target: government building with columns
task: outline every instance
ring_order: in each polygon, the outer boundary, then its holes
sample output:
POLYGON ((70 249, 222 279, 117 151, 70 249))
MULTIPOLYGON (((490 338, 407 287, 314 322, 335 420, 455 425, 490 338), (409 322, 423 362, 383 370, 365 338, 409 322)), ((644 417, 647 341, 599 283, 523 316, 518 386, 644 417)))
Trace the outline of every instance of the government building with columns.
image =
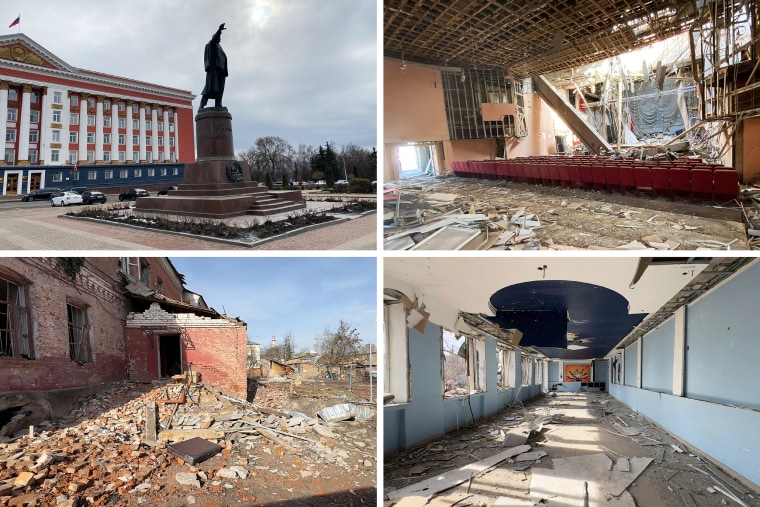
POLYGON ((93 188, 163 185, 181 182, 185 164, 195 161, 192 100, 196 97, 188 91, 72 67, 23 34, 0 36, 0 119, 0 139, 6 139, 0 167, 3 195, 23 194, 44 187, 83 186, 93 188))

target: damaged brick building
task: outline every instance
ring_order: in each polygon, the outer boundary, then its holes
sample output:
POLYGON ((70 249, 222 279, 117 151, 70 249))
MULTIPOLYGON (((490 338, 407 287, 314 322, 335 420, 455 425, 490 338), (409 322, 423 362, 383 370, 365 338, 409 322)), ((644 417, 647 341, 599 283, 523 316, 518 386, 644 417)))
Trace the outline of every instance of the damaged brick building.
POLYGON ((242 398, 246 396, 246 324, 240 320, 227 318, 206 305, 201 296, 185 289, 182 276, 167 258, 112 257, 94 258, 49 258, 27 257, 0 259, 0 437, 11 435, 29 424, 63 414, 75 406, 80 397, 96 391, 104 383, 124 380, 151 381, 182 373, 190 368, 208 383, 242 398))

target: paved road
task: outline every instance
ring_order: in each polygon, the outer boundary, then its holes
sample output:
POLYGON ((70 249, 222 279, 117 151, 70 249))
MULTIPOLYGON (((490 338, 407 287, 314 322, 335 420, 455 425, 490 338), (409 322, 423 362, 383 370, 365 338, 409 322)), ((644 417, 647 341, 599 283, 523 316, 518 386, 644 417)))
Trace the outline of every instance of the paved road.
POLYGON ((0 251, 35 250, 87 250, 110 251, 137 250, 178 250, 182 251, 203 250, 255 250, 259 249, 274 250, 376 250, 377 213, 342 223, 323 227, 270 242, 255 248, 233 245, 184 235, 164 233, 81 220, 73 220, 62 217, 70 208, 51 208, 49 202, 35 202, 5 201, 0 204, 0 251))

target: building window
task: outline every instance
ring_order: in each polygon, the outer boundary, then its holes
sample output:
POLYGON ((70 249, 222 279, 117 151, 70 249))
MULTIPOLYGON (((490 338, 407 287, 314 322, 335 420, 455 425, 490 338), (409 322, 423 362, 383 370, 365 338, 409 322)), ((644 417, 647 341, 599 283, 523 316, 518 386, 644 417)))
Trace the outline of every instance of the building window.
POLYGON ((159 152, 158 155, 158 161, 161 162, 164 160, 164 154, 163 152, 159 152))
POLYGON ((113 179, 113 170, 105 170, 104 173, 104 179, 113 179))
POLYGON ((59 183, 63 181, 62 174, 62 172, 57 172, 53 173, 52 181, 55 183, 59 183))
MULTIPOLYGON (((60 123, 61 121, 61 111, 59 110, 53 110, 52 115, 52 122, 55 123, 60 123)), ((36 111, 32 111, 35 112, 36 114, 36 111)))
POLYGON ((6 149, 5 152, 5 160, 6 164, 14 164, 15 162, 15 150, 11 149, 6 149))
POLYGON ((126 154, 124 151, 120 151, 118 152, 119 162, 120 162, 124 163, 126 160, 126 154))
POLYGON ((14 102, 18 100, 18 91, 15 89, 9 89, 8 96, 8 100, 14 102))
POLYGON ((31 103, 35 104, 39 103, 40 99, 40 93, 36 91, 32 91, 31 94, 31 103))
POLYGON ((146 146, 151 146, 151 136, 146 136, 146 146))
POLYGON ((95 115, 87 115, 87 126, 95 126, 95 115))
POLYGON ((87 101, 87 105, 89 109, 94 109, 95 107, 95 98, 93 97, 88 97, 87 101))
POLYGON ((157 122, 157 129, 160 133, 161 132, 165 129, 163 129, 163 125, 164 125, 162 121, 158 121, 160 122, 157 122))
POLYGON ((70 100, 71 106, 75 106, 75 107, 79 105, 79 96, 77 95, 71 95, 70 100))
POLYGON ((151 112, 151 107, 149 104, 145 106, 145 111, 146 115, 149 115, 151 112))
POLYGON ((531 356, 523 354, 521 358, 522 373, 521 380, 521 385, 532 385, 533 376, 531 356))
POLYGON ((89 170, 88 173, 88 180, 93 180, 97 179, 97 172, 94 170, 89 170))
POLYGON ((409 330, 406 325, 407 311, 401 303, 384 304, 384 331, 385 346, 383 362, 384 366, 385 392, 393 394, 393 403, 406 403, 410 401, 411 395, 410 390, 408 356, 409 330))
MULTIPOLYGON (((39 123, 39 111, 35 110, 31 110, 33 111, 30 111, 30 123, 39 123)), ((60 121, 60 111, 59 114, 59 120, 57 121, 60 121)), ((55 121, 55 115, 53 121, 55 121)))
POLYGON ((119 100, 118 107, 119 112, 124 112, 125 110, 125 102, 119 100))
POLYGON ((160 171, 160 176, 167 176, 167 169, 165 168, 161 168, 160 171))
POLYGON ((73 173, 72 178, 73 181, 79 181, 80 179, 80 173, 81 172, 77 171, 73 173))
POLYGON ((155 170, 154 168, 151 168, 147 169, 147 176, 150 177, 154 177, 155 175, 155 170))
POLYGON ((60 154, 59 150, 55 149, 51 150, 51 162, 59 162, 59 156, 60 158, 59 152, 60 154))
POLYGON ((32 143, 36 143, 38 142, 39 132, 38 130, 30 130, 29 133, 29 142, 32 143))
POLYGON ((88 163, 93 163, 95 159, 95 155, 94 151, 90 150, 88 150, 87 153, 87 158, 86 158, 88 163))
POLYGON ((111 134, 109 133, 104 133, 104 137, 103 144, 111 144, 111 134))
POLYGON ((95 133, 93 132, 87 132, 86 135, 86 140, 87 144, 94 144, 95 140, 95 133))
POLYGON ((139 112, 138 107, 139 109, 139 105, 137 103, 133 103, 132 106, 132 110, 134 114, 137 114, 139 112))
POLYGON ((146 120, 145 125, 146 123, 146 130, 148 131, 152 130, 152 122, 150 120, 146 120))
POLYGON ((12 129, 8 129, 6 132, 6 142, 15 142, 16 138, 16 130, 12 129))
POLYGON ((169 123, 169 132, 174 132, 174 125, 173 123, 169 123))
POLYGON ((104 127, 109 128, 111 127, 111 116, 106 116, 102 119, 104 119, 104 127))
POLYGON ((78 132, 76 131, 69 131, 69 142, 72 143, 78 143, 78 132))
POLYGON ((515 351, 513 350, 497 346, 497 388, 503 389, 515 387, 515 351))
POLYGON ((88 363, 92 362, 92 356, 89 337, 89 326, 87 322, 86 309, 67 303, 69 346, 70 358, 77 363, 88 363))
POLYGON ((111 159, 111 156, 110 151, 105 151, 103 154, 103 158, 104 162, 109 163, 110 163, 111 159))
POLYGON ((157 140, 158 146, 164 146, 163 139, 163 137, 159 136, 158 135, 157 140))
POLYGON ((125 118, 120 118, 122 117, 118 118, 118 128, 121 129, 125 129, 126 122, 125 118))
POLYGON ((73 125, 78 125, 79 123, 79 114, 77 113, 71 113, 70 116, 70 124, 73 125))
POLYGON ((139 136, 137 135, 133 135, 132 138, 132 145, 135 146, 139 145, 139 136))
POLYGON ((28 152, 28 160, 30 164, 37 164, 38 162, 38 150, 34 149, 30 149, 28 152))
POLYGON ((128 178, 128 170, 126 169, 121 169, 120 172, 120 178, 128 178))
POLYGON ((59 143, 60 143, 61 138, 60 134, 60 130, 56 129, 55 129, 53 130, 52 131, 52 136, 51 138, 52 142, 59 143))
POLYGON ((147 152, 146 155, 146 162, 148 163, 152 163, 153 161, 152 152, 147 152))
POLYGON ((140 263, 140 272, 139 276, 141 281, 150 287, 150 266, 147 261, 141 260, 140 263))
POLYGON ((33 341, 29 331, 29 312, 26 305, 27 297, 25 287, 9 280, 0 278, 0 357, 12 357, 30 359, 34 359, 33 352, 33 341))
MULTIPOLYGON (((179 171, 178 168, 174 167, 176 168, 172 168, 172 174, 173 176, 177 176, 179 171)), ((173 157, 174 155, 172 152, 172 160, 173 162, 173 157)))
POLYGON ((159 294, 163 294, 164 292, 164 284, 161 278, 157 278, 156 287, 156 292, 159 294))
POLYGON ((69 153, 69 157, 68 159, 69 163, 74 164, 78 161, 78 152, 75 150, 70 150, 69 153))
POLYGON ((132 122, 132 130, 139 130, 139 120, 133 119, 132 122))
POLYGON ((7 117, 7 121, 17 121, 17 109, 13 109, 9 108, 8 111, 7 117))
POLYGON ((133 151, 133 162, 135 163, 139 163, 139 153, 135 151, 134 153, 133 151))
POLYGON ((125 135, 123 134, 118 134, 118 144, 120 145, 124 145, 125 143, 125 135))
POLYGON ((62 92, 60 91, 54 91, 53 94, 53 103, 58 104, 62 104, 62 92))
POLYGON ((106 110, 110 110, 111 108, 111 100, 109 99, 104 99, 103 103, 105 111, 106 110))
POLYGON ((174 147, 175 145, 175 141, 174 137, 170 137, 169 140, 169 145, 170 147, 174 147))
POLYGON ((135 170, 134 168, 133 175, 135 177, 142 177, 142 169, 138 168, 136 168, 135 170))

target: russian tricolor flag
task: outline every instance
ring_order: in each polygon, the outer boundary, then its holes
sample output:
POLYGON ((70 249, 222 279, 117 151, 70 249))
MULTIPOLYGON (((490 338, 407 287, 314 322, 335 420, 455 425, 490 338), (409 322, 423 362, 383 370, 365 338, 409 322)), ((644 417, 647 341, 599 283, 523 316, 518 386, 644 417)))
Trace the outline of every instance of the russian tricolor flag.
POLYGON ((20 13, 19 15, 9 26, 9 28, 13 27, 20 24, 20 13))

